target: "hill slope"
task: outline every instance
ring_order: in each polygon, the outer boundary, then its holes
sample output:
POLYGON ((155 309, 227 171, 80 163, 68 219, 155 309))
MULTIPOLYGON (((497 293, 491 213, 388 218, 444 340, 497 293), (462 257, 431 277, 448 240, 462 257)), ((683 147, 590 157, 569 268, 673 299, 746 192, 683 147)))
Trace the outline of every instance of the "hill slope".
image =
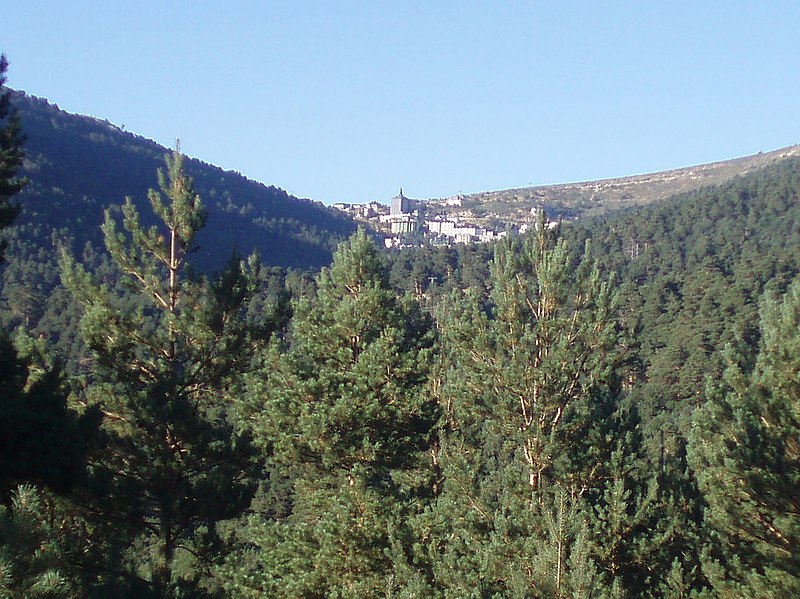
MULTIPOLYGON (((156 170, 162 166, 167 149, 151 141, 124 131, 106 121, 66 113, 47 101, 16 92, 13 100, 19 110, 27 140, 24 172, 31 184, 18 196, 23 208, 17 220, 18 234, 24 240, 42 244, 50 239, 54 229, 59 237, 71 237, 77 250, 88 241, 98 245, 104 207, 121 204, 129 195, 139 207, 144 219, 150 211, 146 198, 148 188, 157 187, 156 170)), ((332 251, 338 242, 356 229, 353 221, 317 202, 295 198, 279 188, 260 184, 233 172, 225 171, 197 160, 186 159, 186 167, 209 213, 208 224, 198 240, 199 250, 194 259, 195 266, 202 271, 212 271, 222 267, 235 246, 243 255, 258 250, 266 264, 302 268, 315 268, 329 263, 332 251)))
POLYGON ((461 205, 454 208, 440 207, 444 212, 458 212, 479 224, 497 225, 520 223, 530 220, 531 208, 544 208, 550 216, 570 219, 597 216, 625 209, 638 207, 660 202, 678 194, 686 193, 710 186, 721 185, 739 176, 748 174, 790 158, 800 156, 800 144, 785 148, 735 159, 654 173, 602 180, 484 192, 466 195, 461 198, 461 205))

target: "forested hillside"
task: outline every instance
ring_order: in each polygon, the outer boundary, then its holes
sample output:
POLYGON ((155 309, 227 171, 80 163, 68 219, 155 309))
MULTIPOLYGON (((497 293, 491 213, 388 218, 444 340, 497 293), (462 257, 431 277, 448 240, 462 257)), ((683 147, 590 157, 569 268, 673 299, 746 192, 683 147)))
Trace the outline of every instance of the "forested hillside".
MULTIPOLYGON (((791 597, 800 594, 800 386, 800 160, 788 159, 725 184, 673 198, 662 204, 593 221, 548 227, 544 215, 527 237, 507 237, 496 245, 411 249, 387 255, 361 230, 339 245, 331 263, 312 278, 262 267, 255 257, 233 256, 217 276, 202 276, 190 267, 198 239, 214 224, 189 161, 176 152, 156 164, 164 171, 151 192, 108 212, 98 230, 104 249, 64 248, 56 270, 35 271, 33 258, 7 253, 3 336, 0 347, 0 531, 0 594, 5 596, 104 597, 791 597), (51 283, 37 288, 37 272, 51 283)), ((18 122, 0 107, 5 144, 0 209, 21 192, 18 122)))
MULTIPOLYGON (((156 171, 161 165, 168 150, 151 141, 124 131, 105 121, 66 113, 44 100, 19 93, 13 95, 27 139, 23 173, 31 181, 18 198, 24 208, 16 222, 17 236, 32 247, 25 250, 33 253, 40 247, 51 248, 53 239, 67 239, 79 252, 87 241, 99 248, 102 244, 99 230, 105 207, 122 204, 128 195, 141 207, 146 207, 146 190, 156 185, 156 171)), ((192 259, 194 267, 206 273, 223 268, 227 256, 234 247, 245 256, 257 250, 266 264, 297 268, 318 268, 329 263, 336 244, 356 229, 352 221, 316 202, 296 198, 275 187, 263 185, 196 160, 186 160, 186 172, 192 177, 209 213, 209 223, 197 238, 198 250, 192 259)), ((145 223, 154 222, 145 212, 145 223)))

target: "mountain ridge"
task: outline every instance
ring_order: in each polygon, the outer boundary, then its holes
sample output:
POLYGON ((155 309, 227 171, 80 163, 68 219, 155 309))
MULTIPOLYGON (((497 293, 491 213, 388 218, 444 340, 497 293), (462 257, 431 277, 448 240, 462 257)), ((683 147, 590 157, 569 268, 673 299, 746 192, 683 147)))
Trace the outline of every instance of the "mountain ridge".
MULTIPOLYGON (((99 229, 105 208, 122 204, 130 196, 139 209, 146 224, 152 224, 147 196, 148 189, 157 187, 156 170, 164 166, 164 156, 171 151, 155 142, 99 118, 68 113, 47 100, 15 91, 12 100, 19 112, 26 139, 26 157, 22 172, 31 182, 17 197, 22 208, 15 226, 22 236, 41 244, 51 229, 65 229, 72 238, 74 249, 80 249, 87 241, 96 246, 102 245, 99 229)), ((227 171, 198 159, 186 157, 185 166, 209 214, 208 224, 198 237, 200 249, 193 258, 196 268, 207 273, 222 268, 234 249, 243 255, 257 250, 266 264, 298 268, 318 268, 329 263, 335 246, 356 229, 353 221, 318 202, 292 196, 280 188, 251 180, 234 171, 227 171)))
MULTIPOLYGON (((99 230, 104 208, 121 204, 130 196, 139 207, 144 222, 148 222, 147 190, 156 186, 156 170, 163 165, 163 156, 170 151, 154 141, 101 118, 69 113, 47 100, 15 90, 14 97, 27 137, 24 173, 32 182, 19 196, 23 208, 17 226, 34 230, 27 236, 42 239, 54 236, 46 227, 69 229, 77 222, 78 234, 73 236, 73 249, 79 249, 87 240, 99 248, 101 241, 99 230)), ((293 197, 282 189, 253 180, 195 158, 186 158, 186 168, 209 212, 209 224, 198 238, 200 249, 195 258, 196 266, 205 273, 220 269, 233 250, 246 254, 257 250, 267 264, 295 268, 317 268, 327 265, 337 244, 356 229, 353 219, 315 200, 293 197)), ((448 202, 453 198, 421 200, 425 209, 498 230, 533 222, 537 209, 544 209, 550 218, 581 219, 651 204, 706 186, 720 184, 783 159, 800 156, 800 144, 721 161, 623 177, 471 193, 457 196, 459 202, 448 202)))
POLYGON ((535 208, 542 208, 551 216, 572 219, 595 216, 665 200, 676 195, 727 182, 737 176, 743 175, 784 159, 800 156, 800 145, 796 144, 774 150, 731 159, 636 175, 595 180, 479 192, 457 196, 461 201, 458 211, 469 210, 472 214, 467 216, 479 221, 503 221, 513 217, 521 218, 535 208))

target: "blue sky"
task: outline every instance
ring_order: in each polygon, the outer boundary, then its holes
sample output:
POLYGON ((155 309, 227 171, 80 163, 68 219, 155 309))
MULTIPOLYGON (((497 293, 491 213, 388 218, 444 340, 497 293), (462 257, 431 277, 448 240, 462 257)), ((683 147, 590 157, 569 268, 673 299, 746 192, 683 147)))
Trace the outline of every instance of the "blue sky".
POLYGON ((800 143, 800 1, 607 2, 335 1, 80 1, 11 0, 4 3, 0 48, 10 60, 9 85, 58 104, 64 110, 101 117, 169 147, 179 137, 185 154, 325 203, 387 201, 402 186, 407 196, 425 198, 507 188, 625 176, 736 157, 800 143))

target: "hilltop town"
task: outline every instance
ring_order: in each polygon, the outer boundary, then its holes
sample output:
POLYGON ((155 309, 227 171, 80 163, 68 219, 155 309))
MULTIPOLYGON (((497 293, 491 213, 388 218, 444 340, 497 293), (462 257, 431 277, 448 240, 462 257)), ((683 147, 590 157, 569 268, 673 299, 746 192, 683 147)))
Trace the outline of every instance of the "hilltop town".
POLYGON ((482 211, 475 211, 466 196, 456 196, 449 198, 423 201, 406 197, 401 187, 399 194, 391 199, 389 205, 373 201, 366 204, 354 204, 338 203, 331 206, 346 213, 353 218, 367 224, 373 229, 383 233, 386 247, 398 247, 408 245, 417 245, 426 242, 436 245, 447 245, 455 243, 480 243, 492 241, 511 233, 523 233, 534 223, 541 208, 532 208, 525 214, 516 214, 513 222, 509 222, 508 216, 503 217, 499 214, 489 215, 482 211))

